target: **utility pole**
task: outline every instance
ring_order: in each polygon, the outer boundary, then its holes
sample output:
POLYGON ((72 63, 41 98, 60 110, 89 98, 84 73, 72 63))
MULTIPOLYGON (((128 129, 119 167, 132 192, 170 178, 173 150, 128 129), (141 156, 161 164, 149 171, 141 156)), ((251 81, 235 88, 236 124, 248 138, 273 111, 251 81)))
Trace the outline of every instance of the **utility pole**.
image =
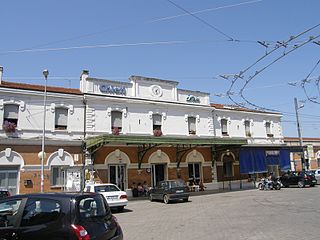
POLYGON ((298 106, 298 103, 297 98, 294 98, 295 110, 296 114, 297 126, 299 141, 299 145, 301 149, 301 162, 303 172, 305 169, 305 160, 304 155, 303 142, 301 134, 300 122, 299 121, 298 110, 304 106, 302 105, 303 106, 298 106))

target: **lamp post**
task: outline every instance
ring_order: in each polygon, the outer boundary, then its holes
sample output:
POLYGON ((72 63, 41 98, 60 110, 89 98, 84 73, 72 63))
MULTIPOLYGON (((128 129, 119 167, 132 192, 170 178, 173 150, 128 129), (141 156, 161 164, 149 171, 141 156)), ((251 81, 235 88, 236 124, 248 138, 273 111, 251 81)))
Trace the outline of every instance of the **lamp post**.
POLYGON ((298 111, 299 109, 304 107, 304 105, 302 105, 298 106, 298 103, 297 98, 294 98, 295 110, 296 114, 297 126, 299 141, 299 145, 301 149, 302 153, 301 151, 301 162, 302 170, 305 170, 305 161, 303 145, 303 140, 302 140, 300 124, 299 120, 298 111))
POLYGON ((46 69, 42 71, 45 79, 44 96, 44 101, 43 106, 44 110, 43 119, 43 126, 42 143, 42 149, 38 156, 41 157, 41 192, 44 192, 44 165, 45 153, 44 149, 45 145, 45 136, 46 118, 46 106, 47 88, 47 78, 49 74, 49 71, 46 69))

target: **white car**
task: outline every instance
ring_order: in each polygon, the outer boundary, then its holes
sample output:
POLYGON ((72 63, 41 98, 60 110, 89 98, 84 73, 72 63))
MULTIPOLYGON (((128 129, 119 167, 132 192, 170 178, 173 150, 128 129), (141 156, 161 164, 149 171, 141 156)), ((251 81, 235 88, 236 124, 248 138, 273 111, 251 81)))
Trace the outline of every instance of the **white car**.
POLYGON ((317 180, 318 184, 320 184, 320 169, 318 169, 314 171, 315 177, 317 180))
POLYGON ((87 184, 85 188, 85 192, 93 192, 102 194, 105 198, 110 208, 117 208, 118 211, 122 211, 127 204, 128 204, 128 198, 126 192, 123 191, 119 189, 116 185, 109 183, 105 183, 99 184, 95 183, 93 184, 87 184))

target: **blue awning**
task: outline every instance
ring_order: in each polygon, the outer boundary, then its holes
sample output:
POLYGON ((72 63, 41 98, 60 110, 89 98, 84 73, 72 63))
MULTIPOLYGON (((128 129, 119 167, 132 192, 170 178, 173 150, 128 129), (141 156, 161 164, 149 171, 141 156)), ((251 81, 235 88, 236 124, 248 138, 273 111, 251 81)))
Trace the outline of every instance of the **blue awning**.
POLYGON ((240 173, 247 174, 249 174, 267 172, 266 164, 265 163, 265 153, 263 149, 254 149, 246 148, 244 149, 240 149, 240 173))
POLYGON ((289 153, 290 153, 288 149, 283 149, 272 151, 260 148, 241 148, 240 151, 240 174, 247 174, 260 173, 267 172, 267 165, 279 165, 282 171, 286 171, 290 169, 290 157, 289 153))

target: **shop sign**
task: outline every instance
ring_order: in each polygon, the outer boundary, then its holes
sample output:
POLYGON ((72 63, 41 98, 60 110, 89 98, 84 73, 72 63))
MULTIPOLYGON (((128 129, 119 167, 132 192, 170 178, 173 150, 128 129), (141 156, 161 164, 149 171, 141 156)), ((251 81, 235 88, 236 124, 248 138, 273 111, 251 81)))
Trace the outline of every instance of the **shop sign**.
POLYGON ((268 156, 279 156, 280 155, 280 151, 278 150, 267 150, 269 151, 265 151, 267 157, 268 156))
POLYGON ((307 154, 309 159, 313 159, 314 158, 314 154, 313 145, 307 145, 307 154))
POLYGON ((100 85, 100 87, 99 87, 101 92, 104 93, 111 94, 122 95, 126 95, 126 89, 127 88, 123 87, 108 85, 100 85))
POLYGON ((188 95, 186 99, 187 102, 198 103, 200 103, 200 99, 197 97, 193 95, 188 95))

